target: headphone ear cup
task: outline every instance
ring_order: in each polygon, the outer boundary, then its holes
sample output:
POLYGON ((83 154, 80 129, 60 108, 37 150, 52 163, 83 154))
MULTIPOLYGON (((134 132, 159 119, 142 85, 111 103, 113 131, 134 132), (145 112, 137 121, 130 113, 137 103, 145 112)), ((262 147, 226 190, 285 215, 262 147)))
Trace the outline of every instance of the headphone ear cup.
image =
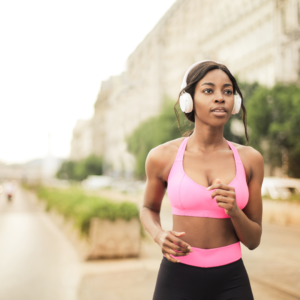
POLYGON ((190 113, 193 109, 193 101, 191 95, 188 93, 183 92, 179 99, 179 101, 180 107, 182 111, 186 113, 190 113))
POLYGON ((237 95, 234 95, 234 106, 232 112, 232 114, 236 114, 240 111, 241 105, 242 100, 239 94, 235 94, 237 95))

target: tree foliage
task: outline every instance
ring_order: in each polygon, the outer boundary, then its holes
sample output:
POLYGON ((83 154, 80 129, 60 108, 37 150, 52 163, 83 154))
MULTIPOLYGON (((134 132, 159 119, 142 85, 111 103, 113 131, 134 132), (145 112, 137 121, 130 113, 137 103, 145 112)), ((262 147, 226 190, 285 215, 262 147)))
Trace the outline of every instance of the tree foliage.
MULTIPOLYGON (((177 125, 177 121, 175 115, 173 107, 175 102, 170 100, 166 100, 163 105, 162 112, 158 116, 152 117, 141 123, 127 139, 128 151, 134 155, 136 159, 136 164, 135 175, 140 178, 145 178, 145 161, 148 154, 151 149, 170 140, 178 138, 181 136, 180 132, 177 125)), ((184 126, 185 128, 189 125, 185 122, 184 126)))
POLYGON ((102 175, 103 173, 103 160, 102 158, 95 155, 91 155, 86 158, 78 161, 76 161, 68 160, 63 162, 61 166, 56 175, 57 178, 62 179, 74 180, 81 181, 85 179, 90 175, 102 175))
MULTIPOLYGON (((263 154, 265 162, 269 164, 271 168, 282 167, 283 161, 283 156, 287 157, 288 175, 295 177, 300 177, 300 88, 294 84, 277 84, 272 88, 265 87, 260 85, 256 82, 251 84, 244 82, 239 82, 239 86, 242 91, 247 112, 247 125, 249 129, 250 141, 249 145, 255 148, 263 154)), ((185 118, 184 114, 180 112, 180 121, 182 132, 179 131, 173 107, 175 102, 169 99, 165 101, 163 108, 160 114, 145 121, 127 138, 128 150, 136 157, 136 175, 141 178, 145 178, 145 162, 147 155, 151 149, 165 142, 181 137, 185 131, 193 129, 194 125, 185 118)), ((238 136, 233 134, 231 130, 231 122, 235 119, 241 120, 241 112, 237 115, 233 115, 224 127, 224 137, 228 140, 241 144, 246 144, 246 140, 244 136, 238 136)))
POLYGON ((295 177, 300 177, 300 88, 293 84, 286 85, 282 84, 276 84, 273 88, 269 88, 261 86, 257 87, 251 97, 247 100, 248 122, 251 132, 251 145, 263 153, 265 161, 269 163, 272 167, 282 167, 283 162, 282 159, 285 154, 287 158, 288 175, 295 177))
MULTIPOLYGON (((162 110, 160 114, 141 123, 127 139, 128 151, 135 155, 136 163, 135 175, 140 178, 145 178, 145 160, 150 150, 155 147, 168 141, 182 137, 184 133, 193 129, 194 125, 192 122, 188 121, 184 114, 178 109, 180 125, 180 130, 179 130, 175 113, 174 108, 175 101, 170 99, 166 98, 163 104, 162 110)), ((234 135, 230 130, 231 119, 226 125, 224 129, 224 135, 226 139, 239 143, 244 143, 244 138, 234 135)))

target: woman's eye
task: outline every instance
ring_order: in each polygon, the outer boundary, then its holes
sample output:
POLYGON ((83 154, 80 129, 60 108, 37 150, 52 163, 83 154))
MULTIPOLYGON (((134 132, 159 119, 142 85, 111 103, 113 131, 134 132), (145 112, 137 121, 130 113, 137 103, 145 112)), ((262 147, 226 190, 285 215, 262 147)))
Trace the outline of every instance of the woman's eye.
POLYGON ((205 88, 204 93, 212 93, 213 92, 212 89, 206 89, 205 88))
POLYGON ((228 90, 224 92, 228 95, 232 95, 234 93, 230 90, 228 90))

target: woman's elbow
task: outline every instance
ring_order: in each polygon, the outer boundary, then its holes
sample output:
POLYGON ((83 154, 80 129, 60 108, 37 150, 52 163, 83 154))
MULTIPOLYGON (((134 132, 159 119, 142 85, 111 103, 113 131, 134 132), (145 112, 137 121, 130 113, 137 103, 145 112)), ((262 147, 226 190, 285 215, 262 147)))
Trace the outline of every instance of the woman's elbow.
POLYGON ((260 244, 261 240, 261 237, 259 237, 259 238, 251 243, 250 243, 247 245, 246 245, 249 250, 253 250, 257 248, 260 244))

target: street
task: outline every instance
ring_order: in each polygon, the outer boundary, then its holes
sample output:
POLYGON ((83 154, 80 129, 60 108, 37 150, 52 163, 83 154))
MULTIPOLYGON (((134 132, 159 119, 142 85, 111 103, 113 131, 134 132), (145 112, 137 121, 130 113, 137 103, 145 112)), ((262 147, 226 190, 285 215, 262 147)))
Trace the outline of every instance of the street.
POLYGON ((7 202, 5 195, 1 194, 0 201, 0 282, 0 299, 7 300, 23 299, 30 300, 67 300, 75 299, 76 287, 79 273, 78 268, 78 259, 75 252, 72 247, 65 238, 52 223, 44 212, 39 209, 32 203, 26 200, 22 190, 18 190, 11 203, 7 202))
MULTIPOLYGON (((85 262, 81 261, 69 240, 52 221, 44 211, 32 201, 30 193, 19 188, 11 204, 6 199, 4 194, 0 195, 0 294, 0 300, 92 300, 100 299, 109 300, 151 300, 157 274, 162 255, 158 246, 149 239, 143 241, 141 257, 137 259, 109 260, 102 260, 94 262, 85 262)), ((262 241, 260 246, 252 252, 243 247, 243 259, 250 278, 255 299, 271 300, 288 299, 300 299, 300 228, 294 228, 264 224, 262 241)), ((169 204, 164 200, 161 216, 163 228, 171 230, 172 222, 169 204)))

